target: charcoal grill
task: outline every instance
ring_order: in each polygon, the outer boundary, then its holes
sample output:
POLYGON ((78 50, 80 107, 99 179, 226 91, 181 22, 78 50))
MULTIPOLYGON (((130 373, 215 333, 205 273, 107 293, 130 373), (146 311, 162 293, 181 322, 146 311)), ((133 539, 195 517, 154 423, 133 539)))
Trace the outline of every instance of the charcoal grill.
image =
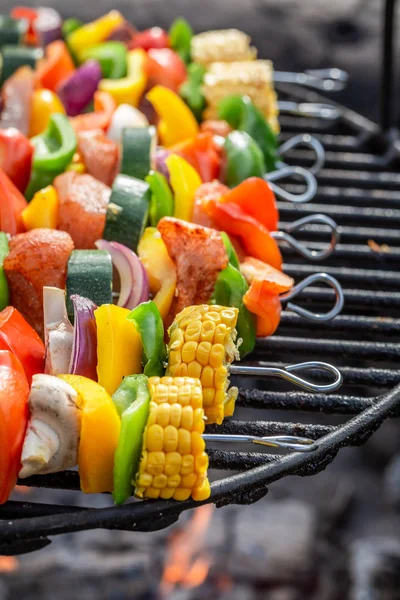
MULTIPOLYGON (((336 277, 344 287, 345 303, 344 314, 333 321, 313 326, 294 314, 284 312, 277 335, 270 339, 260 341, 248 364, 263 365, 321 359, 330 360, 343 371, 344 383, 341 392, 328 395, 288 391, 285 383, 256 379, 250 382, 239 378, 238 418, 226 422, 219 428, 208 426, 207 433, 258 435, 298 435, 317 440, 317 449, 311 453, 278 454, 271 452, 249 452, 219 449, 209 449, 210 466, 216 473, 210 501, 219 507, 230 504, 251 504, 267 494, 269 484, 287 475, 312 476, 327 467, 342 447, 364 443, 386 418, 400 415, 400 371, 397 364, 400 356, 400 274, 396 268, 400 255, 400 181, 399 138, 392 124, 393 94, 393 21, 395 0, 388 0, 386 4, 382 86, 382 117, 380 126, 343 107, 335 105, 341 116, 336 120, 283 115, 281 121, 283 142, 299 132, 308 132, 317 137, 326 149, 326 163, 318 175, 319 190, 314 200, 307 204, 278 203, 283 225, 310 214, 326 213, 340 225, 341 242, 332 256, 324 262, 324 271, 336 277), (268 419, 277 411, 276 420, 264 420, 265 416, 240 420, 240 411, 249 410, 267 411, 268 419)), ((11 501, 0 507, 0 554, 17 554, 41 548, 50 543, 49 536, 82 530, 101 528, 135 531, 155 531, 174 523, 182 512, 200 504, 189 500, 184 502, 164 501, 133 502, 124 506, 101 509, 11 501)), ((36 477, 22 481, 24 485, 60 489, 79 490, 79 479, 76 471, 36 477)), ((284 248, 285 271, 298 280, 321 269, 320 265, 308 263, 288 248, 284 248)), ((327 103, 327 99, 306 89, 286 84, 278 84, 281 101, 327 103)), ((326 311, 333 298, 333 290, 313 288, 303 292, 304 303, 326 311)), ((299 234, 310 248, 317 247, 327 233, 322 225, 311 225, 299 234)), ((297 149, 286 155, 284 160, 308 167, 313 158, 308 150, 297 149)), ((302 191, 296 183, 286 183, 290 192, 302 191)))

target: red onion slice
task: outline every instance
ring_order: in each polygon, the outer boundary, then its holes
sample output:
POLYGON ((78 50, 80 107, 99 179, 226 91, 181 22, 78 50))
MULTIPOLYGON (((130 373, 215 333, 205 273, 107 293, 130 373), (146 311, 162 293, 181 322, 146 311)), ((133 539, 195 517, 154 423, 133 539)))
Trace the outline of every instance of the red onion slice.
POLYGON ((89 104, 92 100, 95 92, 102 77, 102 73, 100 65, 96 60, 87 60, 84 64, 74 71, 74 73, 60 84, 56 90, 64 106, 68 116, 76 116, 82 112, 89 104))
POLYGON ((63 38, 62 31, 62 19, 59 13, 51 7, 41 7, 37 9, 37 17, 34 22, 33 25, 34 30, 40 42, 41 46, 45 47, 52 42, 63 38))
POLYGON ((77 295, 71 295, 71 300, 74 307, 74 335, 71 362, 68 373, 85 376, 97 382, 97 332, 94 311, 98 308, 91 300, 77 295))
POLYGON ((120 292, 118 305, 131 310, 141 303, 149 299, 149 284, 147 274, 137 255, 131 250, 124 245, 117 242, 112 242, 101 239, 95 242, 96 247, 100 250, 105 250, 109 252, 114 266, 118 271, 120 279, 120 292))

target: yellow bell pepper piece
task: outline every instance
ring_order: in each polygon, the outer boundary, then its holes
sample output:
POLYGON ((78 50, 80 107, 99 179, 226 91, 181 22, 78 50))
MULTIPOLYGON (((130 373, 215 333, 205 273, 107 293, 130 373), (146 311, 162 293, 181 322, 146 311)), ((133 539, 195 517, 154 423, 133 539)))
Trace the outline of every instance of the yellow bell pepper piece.
POLYGON ((38 89, 33 92, 31 103, 31 112, 30 119, 29 138, 40 134, 47 129, 48 123, 51 115, 55 113, 60 113, 65 114, 64 106, 58 96, 50 90, 46 89, 38 89))
POLYGON ((73 31, 68 37, 68 45, 74 54, 78 54, 85 49, 100 43, 106 40, 112 32, 115 29, 124 22, 124 17, 119 11, 113 10, 96 20, 86 24, 73 31))
POLYGON ((165 320, 169 311, 175 294, 176 284, 176 269, 158 230, 152 226, 145 229, 138 246, 138 255, 148 275, 150 290, 153 296, 153 299, 158 308, 163 320, 165 320))
POLYGON ((165 161, 169 171, 171 187, 174 193, 175 205, 174 217, 191 222, 193 213, 195 193, 202 183, 202 181, 197 171, 183 158, 172 153, 165 161))
POLYGON ((26 231, 37 228, 43 228, 56 229, 58 222, 59 200, 55 188, 51 185, 36 192, 31 201, 21 214, 26 231))
POLYGON ((147 76, 145 70, 145 63, 147 56, 144 50, 139 48, 128 52, 127 61, 127 76, 120 79, 102 79, 99 84, 99 90, 109 93, 114 99, 117 105, 124 104, 128 104, 137 107, 145 90, 147 83, 147 76))
POLYGON ((142 347, 141 336, 137 331, 134 323, 125 319, 130 311, 124 308, 110 304, 105 304, 94 311, 97 329, 97 348, 98 362, 97 366, 98 382, 111 395, 116 391, 125 376, 142 372, 142 347))
POLYGON ((147 93, 146 97, 151 103, 161 120, 159 124, 159 133, 162 145, 168 147, 183 141, 189 138, 193 138, 199 133, 199 126, 193 114, 181 98, 176 93, 169 89, 160 85, 156 85, 147 93))
POLYGON ((75 153, 71 162, 68 166, 67 165, 66 171, 73 171, 79 174, 83 174, 86 173, 86 167, 84 163, 83 162, 81 155, 77 152, 78 153, 75 153))
POLYGON ((119 416, 111 397, 99 384, 85 377, 76 375, 60 375, 59 377, 68 383, 77 391, 81 398, 81 408, 82 412, 81 423, 81 434, 78 455, 78 462, 81 488, 84 493, 113 492, 113 472, 114 456, 118 443, 121 425, 119 416))

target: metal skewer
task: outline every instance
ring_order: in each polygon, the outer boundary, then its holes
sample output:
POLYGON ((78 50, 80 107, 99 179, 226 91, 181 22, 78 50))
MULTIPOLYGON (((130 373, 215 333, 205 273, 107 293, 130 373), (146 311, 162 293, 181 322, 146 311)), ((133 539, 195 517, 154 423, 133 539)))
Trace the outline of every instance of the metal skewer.
POLYGON ((286 225, 284 229, 279 231, 271 232, 271 235, 275 240, 284 242, 297 251, 300 255, 309 260, 314 261, 323 260, 331 255, 340 239, 340 236, 336 222, 326 215, 320 214, 310 215, 297 220, 291 224, 286 225), (293 237, 290 233, 299 231, 308 225, 313 225, 315 224, 322 224, 327 226, 331 232, 331 240, 329 245, 327 248, 320 250, 311 250, 293 237))
POLYGON ((286 113, 304 117, 316 118, 335 121, 334 120, 340 119, 341 113, 340 109, 332 105, 325 103, 321 103, 303 102, 299 103, 291 101, 278 101, 278 106, 280 114, 286 113))
POLYGON ((317 449, 317 442, 308 438, 293 436, 267 436, 261 437, 244 435, 222 434, 203 434, 202 436, 205 442, 242 443, 251 443, 276 448, 283 448, 301 452, 310 452, 317 449))
POLYGON ((328 274, 324 273, 316 273, 307 277, 296 285, 288 292, 279 296, 282 303, 287 302, 286 310, 289 310, 313 322, 326 322, 331 320, 341 312, 344 304, 344 295, 343 290, 340 284, 335 278, 328 274), (295 298, 305 289, 309 286, 318 282, 327 284, 334 290, 336 298, 335 304, 331 310, 325 313, 314 313, 290 301, 295 298))
POLYGON ((308 87, 313 89, 327 92, 330 91, 339 91, 345 88, 348 80, 348 74, 343 70, 336 68, 330 68, 326 69, 321 69, 307 70, 302 73, 298 73, 279 71, 274 71, 274 79, 275 83, 292 83, 308 87))

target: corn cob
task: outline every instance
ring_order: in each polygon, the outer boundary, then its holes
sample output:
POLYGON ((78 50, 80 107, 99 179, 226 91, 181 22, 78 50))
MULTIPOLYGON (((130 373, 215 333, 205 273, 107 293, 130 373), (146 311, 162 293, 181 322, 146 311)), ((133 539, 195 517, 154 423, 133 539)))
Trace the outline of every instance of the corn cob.
POLYGON ((248 61, 225 63, 227 62, 215 62, 210 64, 204 78, 203 91, 207 104, 203 117, 207 119, 216 119, 218 115, 218 105, 221 99, 230 95, 248 95, 253 103, 260 109, 275 132, 279 132, 277 96, 273 84, 273 66, 271 61, 265 60, 246 60, 248 61))
POLYGON ((187 307, 177 315, 169 330, 170 335, 167 374, 175 377, 184 376, 199 378, 203 388, 203 404, 207 422, 221 424, 225 416, 232 416, 238 391, 235 387, 229 389, 229 366, 235 358, 239 358, 237 348, 235 344, 238 309, 214 305, 200 305, 187 307))
POLYGON ((191 46, 192 60, 206 66, 214 62, 248 61, 256 58, 257 54, 256 48, 250 46, 250 37, 243 32, 235 29, 208 31, 195 35, 192 39, 191 46))
POLYGON ((210 497, 210 485, 207 477, 208 457, 205 451, 205 443, 202 437, 205 428, 202 390, 200 380, 189 377, 153 377, 148 380, 151 399, 149 416, 143 439, 143 450, 136 482, 136 496, 142 498, 155 498, 185 500, 191 496, 195 501, 201 501, 210 497))

